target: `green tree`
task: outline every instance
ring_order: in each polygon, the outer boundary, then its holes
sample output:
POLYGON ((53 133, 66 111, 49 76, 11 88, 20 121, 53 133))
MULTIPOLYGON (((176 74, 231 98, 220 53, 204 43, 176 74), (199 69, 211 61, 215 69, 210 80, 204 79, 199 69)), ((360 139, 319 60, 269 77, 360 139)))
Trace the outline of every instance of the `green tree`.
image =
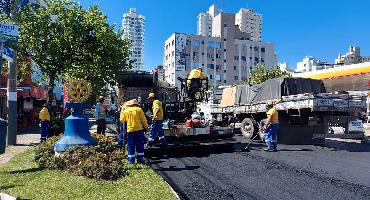
POLYGON ((264 82, 269 79, 281 77, 291 77, 291 75, 290 73, 285 71, 281 71, 279 67, 274 67, 268 70, 266 69, 264 64, 259 64, 258 66, 257 64, 256 70, 252 71, 248 80, 245 80, 246 83, 250 85, 254 85, 263 83, 264 82))
POLYGON ((114 85, 118 79, 120 72, 128 69, 129 41, 121 39, 122 32, 114 33, 114 25, 110 26, 107 22, 107 18, 100 10, 98 6, 93 6, 86 10, 78 3, 74 1, 64 0, 49 0, 47 6, 35 9, 31 7, 22 11, 19 18, 20 27, 19 34, 19 50, 25 54, 30 55, 42 74, 46 75, 48 88, 49 102, 53 99, 53 91, 56 81, 78 78, 85 79, 91 81, 95 91, 100 91, 108 85, 114 85))

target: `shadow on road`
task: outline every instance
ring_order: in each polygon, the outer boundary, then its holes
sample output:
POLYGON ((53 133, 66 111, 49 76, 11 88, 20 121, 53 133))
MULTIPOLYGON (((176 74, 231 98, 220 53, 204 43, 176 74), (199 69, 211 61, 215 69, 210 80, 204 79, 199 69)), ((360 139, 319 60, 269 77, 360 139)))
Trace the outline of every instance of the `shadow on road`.
MULTIPOLYGON (((146 149, 145 152, 146 157, 151 161, 148 162, 160 162, 160 159, 167 158, 172 158, 191 157, 195 157, 199 158, 203 157, 207 157, 213 154, 232 153, 236 151, 234 147, 234 144, 225 144, 223 145, 209 145, 201 146, 203 145, 195 146, 176 146, 165 148, 154 148, 146 149)), ((152 163, 150 164, 154 164, 156 163, 152 163)))
POLYGON ((343 141, 331 140, 327 139, 324 146, 333 150, 331 151, 338 151, 342 150, 352 152, 370 152, 370 144, 365 144, 354 142, 347 141, 343 141))

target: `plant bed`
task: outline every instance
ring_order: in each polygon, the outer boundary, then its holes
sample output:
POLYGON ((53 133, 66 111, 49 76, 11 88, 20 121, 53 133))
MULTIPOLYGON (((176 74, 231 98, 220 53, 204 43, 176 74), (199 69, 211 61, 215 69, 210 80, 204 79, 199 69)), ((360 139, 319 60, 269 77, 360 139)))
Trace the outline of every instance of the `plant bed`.
POLYGON ((78 146, 70 148, 58 156, 55 156, 54 147, 55 143, 61 138, 58 136, 49 138, 47 141, 36 147, 35 154, 35 160, 41 168, 45 168, 53 170, 59 170, 68 171, 78 176, 84 176, 88 178, 93 178, 99 180, 115 180, 125 175, 127 170, 125 166, 126 165, 124 152, 120 149, 116 147, 114 139, 104 136, 93 134, 98 143, 96 146, 78 146))
MULTIPOLYGON (((35 161, 36 149, 32 149, 19 154, 6 164, 0 165, 0 191, 7 193, 20 199, 176 199, 167 184, 147 165, 128 165, 126 159, 122 160, 122 165, 125 172, 122 176, 114 181, 105 181, 93 179, 75 175, 68 170, 50 170, 40 166, 35 161)), ((56 141, 57 137, 52 139, 56 141)))

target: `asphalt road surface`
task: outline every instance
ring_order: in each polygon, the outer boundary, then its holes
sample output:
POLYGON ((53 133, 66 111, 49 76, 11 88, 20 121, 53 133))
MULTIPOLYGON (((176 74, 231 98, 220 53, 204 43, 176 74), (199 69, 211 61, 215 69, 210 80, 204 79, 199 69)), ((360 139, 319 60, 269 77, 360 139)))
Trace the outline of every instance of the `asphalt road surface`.
POLYGON ((149 163, 174 189, 182 199, 282 199, 286 200, 297 199, 370 199, 370 144, 361 144, 356 141, 345 142, 332 140, 327 141, 325 146, 301 145, 278 145, 279 152, 275 153, 263 152, 264 145, 260 143, 253 143, 251 152, 241 152, 240 149, 244 147, 246 141, 240 136, 236 136, 237 140, 242 143, 231 146, 213 147, 202 147, 190 149, 172 151, 163 157, 155 154, 149 155, 149 163))

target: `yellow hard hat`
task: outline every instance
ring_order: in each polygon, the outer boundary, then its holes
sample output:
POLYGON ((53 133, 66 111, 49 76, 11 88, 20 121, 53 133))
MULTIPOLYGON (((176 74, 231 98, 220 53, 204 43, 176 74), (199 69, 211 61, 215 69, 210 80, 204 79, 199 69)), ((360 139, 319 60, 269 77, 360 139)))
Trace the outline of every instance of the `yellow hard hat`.
POLYGON ((157 97, 156 96, 155 93, 149 93, 148 99, 153 98, 157 97))

